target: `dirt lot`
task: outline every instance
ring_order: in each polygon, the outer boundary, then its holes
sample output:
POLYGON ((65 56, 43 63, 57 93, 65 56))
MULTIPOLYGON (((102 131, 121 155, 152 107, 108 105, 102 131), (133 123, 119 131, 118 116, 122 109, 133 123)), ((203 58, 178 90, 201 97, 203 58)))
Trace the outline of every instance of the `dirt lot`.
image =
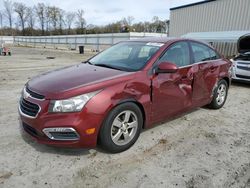
POLYGON ((159 126, 143 132, 135 145, 127 151, 119 154, 108 154, 99 149, 69 149, 55 148, 42 145, 36 143, 28 137, 23 137, 20 132, 17 109, 20 92, 24 84, 33 76, 46 71, 79 62, 87 58, 90 54, 82 56, 76 52, 50 51, 44 49, 22 48, 13 48, 13 56, 9 57, 0 56, 0 129, 0 187, 103 187, 165 187, 210 188, 250 187, 250 85, 242 84, 233 84, 230 89, 228 99, 224 107, 219 110, 212 110, 201 108, 159 126), (57 58, 47 60, 48 55, 57 58))

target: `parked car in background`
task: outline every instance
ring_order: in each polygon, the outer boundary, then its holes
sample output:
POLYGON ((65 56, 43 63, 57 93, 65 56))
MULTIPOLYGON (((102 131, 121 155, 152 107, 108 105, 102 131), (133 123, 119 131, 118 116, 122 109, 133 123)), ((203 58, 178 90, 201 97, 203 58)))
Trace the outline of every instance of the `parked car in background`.
POLYGON ((224 58, 208 45, 198 41, 186 39, 144 38, 119 43, 102 52, 83 63, 39 75, 28 82, 23 89, 19 107, 20 119, 22 128, 40 143, 64 147, 95 147, 97 143, 110 152, 121 152, 132 146, 138 138, 142 130, 197 107, 208 105, 215 110, 222 107, 226 100, 230 83, 230 72, 231 62, 224 58))
POLYGON ((232 78, 233 80, 246 81, 250 82, 250 33, 239 38, 238 43, 238 49, 239 55, 232 59, 231 60, 233 64, 232 78))

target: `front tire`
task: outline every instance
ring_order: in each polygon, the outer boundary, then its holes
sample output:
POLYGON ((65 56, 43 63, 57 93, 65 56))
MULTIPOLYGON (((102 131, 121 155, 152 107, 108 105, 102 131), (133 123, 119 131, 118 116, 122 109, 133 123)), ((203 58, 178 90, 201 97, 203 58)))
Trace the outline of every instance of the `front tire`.
POLYGON ((209 105, 210 108, 214 109, 218 109, 222 107, 225 103, 227 98, 228 92, 228 83, 223 79, 218 82, 218 85, 215 90, 214 93, 212 101, 209 105))
POLYGON ((131 147, 136 141, 138 138, 140 134, 142 128, 143 122, 143 118, 142 113, 140 109, 136 104, 129 102, 128 103, 124 103, 116 107, 109 113, 107 118, 106 119, 103 123, 101 130, 100 129, 99 139, 101 146, 106 150, 112 153, 116 153, 124 151, 131 147))

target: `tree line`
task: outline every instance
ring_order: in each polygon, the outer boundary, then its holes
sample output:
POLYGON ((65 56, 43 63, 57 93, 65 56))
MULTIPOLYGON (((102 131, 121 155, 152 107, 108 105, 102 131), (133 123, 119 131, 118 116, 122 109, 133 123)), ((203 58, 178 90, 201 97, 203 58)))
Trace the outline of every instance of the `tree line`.
POLYGON ((84 15, 84 10, 80 9, 76 11, 66 11, 58 7, 54 6, 46 5, 43 3, 39 3, 31 8, 25 4, 21 2, 13 2, 10 0, 4 0, 4 5, 2 10, 0 10, 0 35, 25 35, 29 36, 32 35, 36 36, 45 35, 55 35, 86 34, 109 33, 130 32, 128 31, 141 32, 152 32, 167 33, 169 26, 169 20, 161 20, 156 16, 152 18, 152 21, 148 21, 136 23, 134 23, 134 17, 130 16, 123 18, 119 21, 102 26, 99 26, 91 24, 87 24, 84 15))

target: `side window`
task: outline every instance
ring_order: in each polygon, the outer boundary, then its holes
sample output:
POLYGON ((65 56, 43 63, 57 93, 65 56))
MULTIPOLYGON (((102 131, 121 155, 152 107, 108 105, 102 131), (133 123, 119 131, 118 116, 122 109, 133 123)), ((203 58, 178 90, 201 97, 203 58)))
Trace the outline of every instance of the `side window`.
POLYGON ((213 49, 209 48, 210 58, 211 60, 215 60, 221 58, 219 56, 213 49))
POLYGON ((218 59, 219 58, 216 52, 210 48, 202 44, 194 42, 191 42, 191 47, 194 57, 194 63, 205 61, 218 59))
POLYGON ((186 66, 190 64, 190 58, 189 47, 187 42, 178 42, 176 43, 170 47, 160 59, 159 62, 163 62, 166 61, 174 63, 179 67, 186 66))

